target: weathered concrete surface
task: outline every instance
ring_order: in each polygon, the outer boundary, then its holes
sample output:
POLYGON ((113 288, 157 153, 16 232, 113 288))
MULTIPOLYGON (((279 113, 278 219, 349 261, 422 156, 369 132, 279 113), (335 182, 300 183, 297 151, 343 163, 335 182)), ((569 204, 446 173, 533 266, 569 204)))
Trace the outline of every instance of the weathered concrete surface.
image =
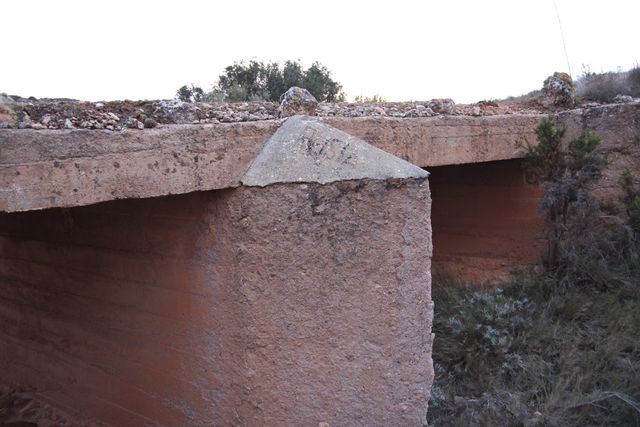
MULTIPOLYGON (((280 127, 281 121, 209 125, 175 125, 140 131, 119 132, 79 130, 18 130, 0 129, 0 210, 9 212, 56 207, 78 206, 121 198, 139 198, 224 188, 235 186, 265 142, 280 127)), ((323 122, 342 130, 383 150, 422 167, 506 159, 521 156, 521 145, 535 142, 534 130, 540 115, 522 116, 508 115, 481 117, 445 116, 412 119, 382 118, 321 118, 323 122)))
POLYGON ((430 203, 426 179, 409 180, 336 182, 331 184, 283 184, 138 200, 115 201, 84 207, 0 214, 0 367, 3 381, 34 388, 40 398, 81 418, 93 418, 115 426, 160 425, 313 425, 423 425, 432 378, 430 274, 431 234, 429 225, 430 203))
MULTIPOLYGON (((278 175, 279 183, 262 173, 283 166, 277 150, 270 144, 254 164, 253 186, 238 186, 239 177, 224 185, 235 188, 137 200, 112 201, 88 206, 0 214, 0 371, 3 382, 35 389, 39 398, 76 416, 114 425, 197 425, 284 426, 317 425, 392 426, 423 425, 433 379, 432 338, 430 193, 425 172, 323 124, 295 117, 269 144, 303 141, 305 150, 289 160, 314 171, 300 184, 296 175, 278 175), (334 147, 354 162, 354 173, 347 173, 335 162, 334 147), (307 155, 314 160, 314 166, 303 163, 307 155), (307 138, 310 128, 318 138, 307 138)), ((206 141, 204 153, 216 153, 206 141)))
POLYGON ((542 115, 504 115, 483 117, 461 116, 441 116, 429 118, 390 119, 373 117, 361 118, 320 118, 326 123, 344 131, 394 155, 422 167, 483 162, 516 158, 522 158, 526 145, 538 143, 534 131, 542 115))
POLYGON ((542 191, 541 187, 527 183, 519 159, 474 164, 442 166, 429 169, 431 173, 429 181, 433 201, 432 222, 434 250, 433 263, 434 271, 443 271, 462 282, 492 284, 507 280, 514 268, 527 268, 539 263, 542 250, 545 246, 544 222, 539 212, 539 208, 542 191))
POLYGON ((234 397, 241 386, 234 371, 242 359, 239 325, 242 319, 231 302, 234 289, 229 285, 231 250, 216 227, 224 210, 226 192, 200 193, 140 200, 124 200, 71 209, 53 209, 13 214, 0 214, 0 376, 3 382, 33 389, 41 399, 82 419, 97 419, 114 426, 171 425, 213 425, 218 417, 232 417, 234 397))
POLYGON ((243 406, 238 409, 243 425, 316 426, 323 422, 333 426, 420 426, 425 417, 433 375, 431 356, 431 323, 433 311, 430 295, 431 230, 429 226, 430 202, 426 179, 391 181, 355 181, 326 184, 280 185, 236 189, 229 205, 228 234, 239 236, 234 259, 235 285, 238 289, 244 329, 247 333, 247 347, 241 368, 247 379, 243 406))
POLYGON ((605 202, 618 205, 623 192, 620 183, 621 174, 626 170, 630 171, 635 178, 636 184, 640 184, 640 131, 640 102, 609 105, 598 108, 576 110, 570 113, 562 113, 558 115, 558 123, 567 127, 565 142, 567 143, 584 131, 591 131, 596 133, 601 137, 602 141, 600 148, 607 156, 607 164, 604 169, 602 178, 594 189, 595 195, 605 202))
POLYGON ((177 126, 141 131, 118 132, 81 130, 37 131, 21 130, 0 130, 0 211, 22 211, 52 207, 80 206, 114 199, 141 198, 239 186, 239 179, 260 151, 264 142, 275 132, 281 121, 263 121, 237 125, 227 124, 200 126, 177 126))
POLYGON ((249 169, 241 179, 242 184, 248 186, 264 186, 276 183, 299 182, 314 182, 325 184, 330 182, 361 179, 418 178, 427 177, 428 173, 422 169, 335 128, 307 117, 295 116, 287 120, 268 141, 249 169))

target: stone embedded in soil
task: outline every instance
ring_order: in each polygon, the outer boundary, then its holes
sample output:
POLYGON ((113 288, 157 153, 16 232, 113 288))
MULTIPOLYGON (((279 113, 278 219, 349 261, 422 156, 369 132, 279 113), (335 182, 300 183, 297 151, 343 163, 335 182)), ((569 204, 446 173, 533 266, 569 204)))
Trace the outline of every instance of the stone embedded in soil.
POLYGON ((306 89, 294 86, 288 89, 280 98, 280 105, 278 108, 278 116, 282 118, 297 115, 304 115, 311 116, 316 115, 316 109, 318 105, 318 102, 314 96, 306 89))
POLYGON ((540 101, 542 105, 548 108, 569 108, 573 107, 575 103, 574 96, 574 87, 572 79, 568 74, 557 72, 545 79, 541 93, 540 101))

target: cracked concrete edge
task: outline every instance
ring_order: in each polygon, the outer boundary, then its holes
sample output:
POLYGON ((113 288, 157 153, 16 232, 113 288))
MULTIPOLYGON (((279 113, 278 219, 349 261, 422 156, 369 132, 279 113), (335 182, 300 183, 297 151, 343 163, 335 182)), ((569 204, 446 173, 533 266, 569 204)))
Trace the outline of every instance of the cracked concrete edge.
MULTIPOLYGON (((236 187, 266 143, 283 122, 272 121, 209 125, 171 125, 143 131, 119 132, 80 130, 24 130, 0 129, 0 212, 14 212, 63 207, 83 206, 117 199, 144 198, 236 187)), ((313 120, 339 129, 384 151, 421 167, 431 167, 446 164, 474 163, 522 157, 520 147, 536 143, 534 129, 540 118, 529 116, 478 117, 452 118, 440 117, 404 119, 366 117, 360 118, 313 118, 313 120)))
POLYGON ((348 180, 369 179, 384 180, 389 179, 424 178, 428 177, 428 172, 410 163, 373 146, 368 143, 345 132, 309 117, 301 116, 293 116, 280 126, 273 136, 268 140, 254 161, 239 181, 245 186, 265 186, 278 183, 315 182, 322 184, 348 180))

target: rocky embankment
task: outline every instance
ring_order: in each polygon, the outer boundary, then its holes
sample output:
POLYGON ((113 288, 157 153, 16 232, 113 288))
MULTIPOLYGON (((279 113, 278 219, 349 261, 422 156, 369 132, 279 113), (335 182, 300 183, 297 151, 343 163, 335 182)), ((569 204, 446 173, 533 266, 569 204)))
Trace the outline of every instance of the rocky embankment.
MULTIPOLYGON (((280 104, 272 102, 208 103, 189 103, 176 100, 89 102, 70 100, 24 98, 0 94, 0 128, 37 129, 101 129, 115 131, 126 129, 143 129, 169 124, 189 124, 246 122, 276 119, 280 117, 279 110, 280 104)), ((314 115, 322 117, 369 117, 373 116, 403 118, 429 117, 443 115, 460 115, 485 116, 507 114, 537 114, 543 110, 534 107, 499 104, 490 100, 471 105, 455 104, 451 99, 435 99, 426 102, 378 103, 318 103, 314 115)))
MULTIPOLYGON (((25 98, 0 94, 0 128, 35 129, 95 129, 117 131, 129 129, 142 130, 160 125, 179 124, 232 123, 272 120, 298 114, 325 117, 374 117, 417 118, 447 115, 476 117, 514 114, 523 115, 562 111, 578 107, 584 108, 597 107, 597 103, 580 103, 573 95, 573 85, 568 76, 562 73, 556 73, 545 81, 542 89, 538 95, 522 97, 504 101, 483 101, 473 104, 457 104, 451 99, 436 99, 418 102, 344 103, 320 103, 305 89, 292 87, 281 97, 280 102, 194 103, 175 100, 88 102, 65 99, 47 99, 25 98)), ((617 97, 614 102, 625 103, 637 101, 629 97, 617 97)))

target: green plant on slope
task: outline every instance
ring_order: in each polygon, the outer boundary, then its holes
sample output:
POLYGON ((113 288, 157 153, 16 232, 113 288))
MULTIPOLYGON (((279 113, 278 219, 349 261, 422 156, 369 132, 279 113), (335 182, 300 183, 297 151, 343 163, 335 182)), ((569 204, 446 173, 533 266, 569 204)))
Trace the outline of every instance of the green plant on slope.
POLYGON ((629 171, 622 175, 624 218, 604 212, 590 192, 601 176, 607 159, 598 150, 600 138, 591 133, 584 133, 568 143, 563 142, 565 131, 551 119, 544 119, 538 128, 539 145, 530 148, 525 161, 530 178, 542 181, 544 192, 541 209, 547 223, 549 247, 545 262, 548 271, 542 275, 527 273, 517 274, 498 290, 482 290, 477 285, 465 287, 441 275, 435 275, 432 288, 435 305, 433 354, 436 377, 428 415, 429 425, 442 426, 544 425, 557 426, 640 425, 640 271, 638 235, 640 231, 640 189, 629 171))
POLYGON ((533 177, 542 182, 543 192, 541 210, 546 222, 548 249, 543 261, 549 273, 554 275, 559 286, 573 286, 584 284, 606 288, 614 285, 631 273, 640 273, 640 263, 638 258, 639 236, 625 219, 604 212, 597 199, 593 197, 592 190, 602 177, 602 171, 607 163, 606 156, 599 151, 600 137, 590 132, 585 132, 566 144, 562 142, 565 131, 557 126, 552 118, 543 119, 536 131, 539 139, 538 147, 530 147, 525 158, 525 167, 533 177))

